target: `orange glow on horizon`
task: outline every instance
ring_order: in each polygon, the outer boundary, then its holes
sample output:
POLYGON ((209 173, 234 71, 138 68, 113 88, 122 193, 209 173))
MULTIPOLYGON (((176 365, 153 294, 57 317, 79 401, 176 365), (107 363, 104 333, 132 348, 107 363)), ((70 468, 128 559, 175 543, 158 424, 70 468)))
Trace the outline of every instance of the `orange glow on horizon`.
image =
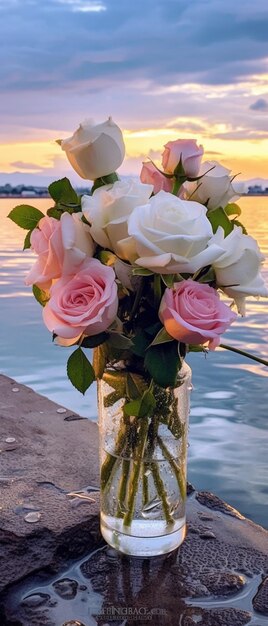
MULTIPOLYGON (((209 125, 202 120, 195 118, 180 118, 180 124, 185 130, 179 129, 172 125, 172 121, 168 122, 166 126, 161 128, 142 128, 138 130, 124 130, 124 136, 126 147, 126 159, 120 170, 123 174, 138 174, 140 170, 142 161, 146 159, 153 151, 153 158, 159 165, 164 144, 178 138, 196 138, 198 143, 203 144, 205 151, 205 160, 217 160, 230 169, 235 173, 241 172, 241 178, 245 179, 257 177, 268 178, 268 138, 243 139, 243 129, 237 129, 241 134, 241 139, 224 139, 225 134, 231 132, 226 124, 219 124, 209 125), (202 132, 195 133, 189 129, 189 124, 195 124, 202 128, 202 132)), ((68 169, 69 165, 66 157, 57 144, 49 138, 43 141, 35 140, 29 141, 10 142, 2 145, 0 161, 0 171, 7 173, 13 172, 46 174, 46 170, 55 169, 55 177, 60 169, 68 169)), ((63 134, 55 132, 55 137, 63 134)), ((66 132, 66 137, 71 133, 66 132)))

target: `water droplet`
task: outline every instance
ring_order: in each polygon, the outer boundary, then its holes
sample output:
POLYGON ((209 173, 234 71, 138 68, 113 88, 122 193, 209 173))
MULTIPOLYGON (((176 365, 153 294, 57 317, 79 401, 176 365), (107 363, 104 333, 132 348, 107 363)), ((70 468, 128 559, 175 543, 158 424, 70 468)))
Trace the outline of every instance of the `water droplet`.
POLYGON ((47 604, 50 599, 50 595, 43 593, 33 593, 28 596, 24 597, 21 603, 22 606, 31 607, 35 608, 47 604))
POLYGON ((56 581, 57 582, 53 583, 53 587, 56 593, 62 598, 66 600, 72 599, 76 597, 78 585, 77 581, 67 578, 56 581))
POLYGON ((14 512, 17 514, 25 513, 28 511, 36 512, 36 507, 30 504, 25 503, 21 503, 23 504, 20 504, 14 508, 14 512))
POLYGON ((29 523, 34 523, 39 521, 41 517, 41 513, 40 512, 34 511, 35 512, 31 512, 25 515, 24 520, 29 523))
POLYGON ((206 531, 201 534, 200 533, 200 538, 205 539, 216 538, 215 534, 211 531, 206 531))
POLYGON ((6 443, 13 443, 17 440, 13 437, 7 437, 5 440, 6 443))
POLYGON ((147 469, 144 473, 144 474, 147 478, 150 474, 151 476, 151 470, 149 469, 147 469))
POLYGON ((20 391, 21 390, 17 387, 13 387, 15 388, 12 388, 12 392, 14 392, 15 393, 20 391))
POLYGON ((59 408, 55 411, 60 414, 66 413, 67 411, 67 409, 62 407, 59 408))
POLYGON ((198 513, 199 516, 202 521, 213 521, 213 516, 210 515, 205 513, 198 513))
POLYGON ((86 489, 84 490, 83 490, 75 492, 70 492, 66 495, 71 498, 83 500, 88 501, 95 502, 96 500, 89 495, 86 489))
POLYGON ((72 621, 68 621, 61 625, 64 626, 86 626, 83 623, 77 620, 70 620, 72 621))

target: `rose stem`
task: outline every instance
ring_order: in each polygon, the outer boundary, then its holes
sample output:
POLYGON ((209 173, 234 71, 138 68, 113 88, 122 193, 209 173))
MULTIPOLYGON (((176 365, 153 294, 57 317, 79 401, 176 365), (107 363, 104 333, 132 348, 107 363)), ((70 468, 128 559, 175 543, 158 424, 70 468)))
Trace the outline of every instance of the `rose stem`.
POLYGON ((172 194, 176 196, 177 196, 179 190, 182 184, 182 181, 179 179, 175 179, 172 190, 172 194))
POLYGON ((107 452, 107 454, 104 461, 101 467, 101 487, 104 491, 112 477, 112 471, 115 465, 118 461, 118 457, 123 449, 125 443, 126 431, 126 427, 124 423, 123 423, 120 428, 115 446, 114 456, 107 452))
POLYGON ((163 511, 166 519, 167 524, 174 524, 174 519, 170 513, 169 506, 167 498, 167 493, 162 479, 160 475, 159 466, 158 468, 157 462, 152 462, 150 465, 156 489, 159 496, 161 498, 163 511))
POLYGON ((180 469, 176 462, 173 458, 160 437, 158 435, 158 442, 166 459, 169 461, 170 465, 173 470, 176 477, 180 492, 182 499, 184 500, 186 496, 186 486, 184 478, 180 469))
POLYGON ((118 494, 118 506, 117 510, 116 517, 123 517, 124 513, 123 511, 123 507, 125 502, 127 490, 128 481, 130 469, 130 461, 127 459, 123 459, 122 462, 122 470, 119 487, 118 494))
POLYGON ((143 465, 143 477, 142 475, 143 483, 143 506, 144 506, 148 503, 149 499, 149 482, 148 477, 146 474, 147 465, 145 462, 143 465))
POLYGON ((133 459, 133 465, 131 474, 129 480, 130 486, 129 491, 129 495, 127 505, 128 510, 124 517, 124 526, 130 526, 133 518, 133 516, 139 480, 142 463, 147 442, 147 435, 149 426, 149 422, 148 418, 144 418, 140 418, 140 426, 138 434, 138 440, 135 451, 135 459, 133 459))
POLYGON ((219 347, 229 350, 235 353, 237 353, 250 359, 260 363, 266 366, 268 366, 268 361, 265 360, 259 357, 252 355, 251 354, 247 352, 231 346, 224 344, 220 344, 219 347))

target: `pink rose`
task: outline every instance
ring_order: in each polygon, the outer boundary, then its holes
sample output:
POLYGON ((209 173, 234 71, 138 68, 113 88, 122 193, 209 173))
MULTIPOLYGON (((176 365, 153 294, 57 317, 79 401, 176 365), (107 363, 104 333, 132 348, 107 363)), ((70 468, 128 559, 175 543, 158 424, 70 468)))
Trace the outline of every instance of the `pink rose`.
POLYGON ((169 192, 172 192, 173 183, 172 179, 167 178, 160 172, 156 168, 151 162, 144 162, 142 168, 140 175, 140 179, 142 183, 149 184, 153 184, 154 188, 154 192, 155 194, 162 190, 169 192))
POLYGON ((179 140, 169 142, 165 145, 165 149, 162 156, 162 162, 163 168, 166 173, 173 174, 175 169, 182 157, 182 164, 184 168, 186 176, 193 178, 197 176, 200 168, 201 161, 204 151, 203 146, 198 146, 196 140, 190 139, 177 139, 179 140))
POLYGON ((104 265, 96 259, 87 258, 79 268, 76 274, 62 276, 52 287, 50 291, 51 297, 43 310, 43 319, 48 329, 58 335, 57 343, 64 345, 72 345, 84 334, 88 336, 95 335, 106 330, 115 319, 118 307, 117 286, 115 280, 115 274, 112 268, 104 265))
POLYGON ((209 341, 209 348, 213 350, 220 344, 220 335, 227 329, 237 316, 228 306, 221 301, 216 290, 205 284, 201 284, 190 279, 174 284, 174 289, 166 289, 161 302, 159 312, 160 319, 164 325, 167 332, 174 338, 187 344, 203 344, 209 341))
POLYGON ((61 273, 63 250, 60 221, 52 217, 44 216, 39 222, 38 227, 32 231, 30 240, 32 249, 38 256, 38 258, 32 267, 25 280, 26 285, 36 284, 43 289, 49 289, 52 280, 59 277, 61 273))
POLYGON ((66 212, 62 215, 60 220, 47 216, 43 217, 39 222, 38 227, 33 230, 31 236, 31 248, 38 256, 38 258, 28 274, 25 280, 26 285, 36 284, 43 289, 49 289, 53 280, 60 277, 63 274, 74 273, 76 267, 80 265, 87 256, 93 256, 95 245, 90 234, 90 228, 81 221, 81 213, 76 213, 70 214, 66 212))

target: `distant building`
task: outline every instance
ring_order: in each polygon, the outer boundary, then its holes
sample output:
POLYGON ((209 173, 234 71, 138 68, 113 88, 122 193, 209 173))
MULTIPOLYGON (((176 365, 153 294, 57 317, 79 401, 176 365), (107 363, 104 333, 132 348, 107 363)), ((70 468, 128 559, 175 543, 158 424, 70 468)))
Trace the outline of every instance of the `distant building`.
POLYGON ((31 190, 24 190, 22 191, 21 191, 20 195, 25 198, 38 197, 37 193, 35 192, 37 191, 31 190))
POLYGON ((261 185, 256 184, 248 187, 248 193, 251 194, 255 195, 259 194, 263 194, 264 191, 261 185))

